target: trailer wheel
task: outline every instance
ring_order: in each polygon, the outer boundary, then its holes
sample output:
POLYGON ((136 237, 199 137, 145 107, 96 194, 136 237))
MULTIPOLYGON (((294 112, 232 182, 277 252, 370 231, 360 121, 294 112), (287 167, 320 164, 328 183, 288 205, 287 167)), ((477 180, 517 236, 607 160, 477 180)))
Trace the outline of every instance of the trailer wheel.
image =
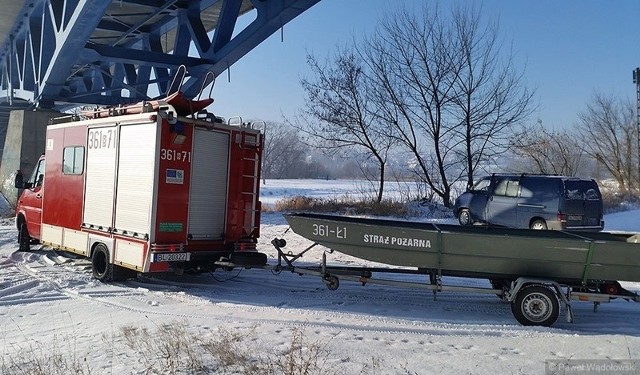
POLYGON ((337 277, 333 276, 325 276, 327 277, 323 277, 323 281, 327 287, 328 289, 333 291, 338 289, 339 287, 339 280, 337 277))
POLYGON ((110 263, 109 256, 109 252, 107 247, 103 244, 98 244, 95 248, 92 257, 92 270, 94 278, 95 278, 102 282, 107 282, 113 280, 113 264, 110 263))
POLYGON ((465 208, 466 209, 461 209, 458 214, 458 218, 460 225, 465 226, 474 224, 470 214, 469 210, 465 208))
POLYGON ((548 288, 541 285, 530 285, 521 289, 518 293, 512 305, 512 312, 517 321, 523 325, 528 326, 549 326, 556 322, 559 315, 559 303, 557 298, 553 291, 548 288))
POLYGON ((27 226, 25 221, 21 221, 19 225, 18 239, 19 247, 19 251, 29 251, 30 249, 31 238, 28 232, 27 226))

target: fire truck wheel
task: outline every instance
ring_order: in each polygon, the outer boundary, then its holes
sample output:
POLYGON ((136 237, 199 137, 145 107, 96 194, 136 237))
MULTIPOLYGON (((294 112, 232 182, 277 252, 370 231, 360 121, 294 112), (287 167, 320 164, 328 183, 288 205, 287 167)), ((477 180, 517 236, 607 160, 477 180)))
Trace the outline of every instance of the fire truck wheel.
POLYGON ((95 248, 92 257, 92 266, 93 276, 100 281, 105 282, 113 280, 113 264, 110 263, 109 256, 109 252, 107 247, 103 244, 98 244, 95 248))
POLYGON ((18 237, 19 247, 19 251, 29 251, 30 249, 30 245, 31 239, 28 232, 26 224, 23 220, 20 224, 19 229, 18 237))
POLYGON ((258 252, 235 252, 230 255, 231 262, 237 265, 244 266, 264 266, 267 262, 267 258, 266 254, 258 252))

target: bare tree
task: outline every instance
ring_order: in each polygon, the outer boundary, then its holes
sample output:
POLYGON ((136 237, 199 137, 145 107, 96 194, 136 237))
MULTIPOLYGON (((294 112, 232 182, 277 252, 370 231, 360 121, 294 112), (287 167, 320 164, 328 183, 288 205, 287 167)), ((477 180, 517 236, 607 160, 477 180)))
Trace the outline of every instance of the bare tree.
POLYGON ((502 51, 497 41, 497 30, 495 26, 482 27, 478 10, 453 9, 450 17, 444 17, 436 6, 423 6, 422 12, 400 11, 383 20, 376 34, 360 49, 372 78, 371 93, 378 105, 378 116, 389 125, 388 135, 394 138, 410 153, 415 172, 442 200, 445 205, 451 206, 452 185, 466 176, 467 184, 473 184, 473 173, 482 162, 508 148, 509 128, 528 115, 531 93, 522 86, 522 75, 514 71, 510 55, 501 60, 502 51))
POLYGON ((263 154, 262 172, 263 178, 263 184, 265 178, 285 178, 291 176, 291 174, 299 165, 304 164, 303 160, 305 156, 305 148, 299 137, 297 129, 292 128, 285 124, 280 123, 268 122, 265 128, 265 142, 263 154))
POLYGON ((593 158, 608 171, 618 184, 621 191, 628 192, 638 187, 638 177, 636 173, 638 162, 636 152, 636 136, 634 107, 630 101, 617 100, 616 98, 597 93, 587 105, 587 109, 579 115, 580 122, 578 128, 578 132, 584 152, 593 158))
POLYGON ((456 170, 457 160, 453 159, 455 143, 451 124, 446 117, 447 109, 452 105, 453 83, 452 77, 456 75, 455 67, 448 54, 453 45, 449 23, 442 20, 436 8, 432 14, 425 8, 421 18, 406 10, 401 11, 384 19, 375 35, 369 39, 363 49, 374 82, 371 93, 378 105, 378 116, 389 126, 388 135, 396 140, 409 152, 411 164, 420 177, 443 201, 448 207, 451 203, 451 183, 461 177, 456 170))
MULTIPOLYGON (((376 201, 380 202, 383 196, 385 177, 385 168, 389 151, 395 140, 384 136, 380 129, 379 119, 374 115, 375 110, 366 94, 368 90, 368 79, 364 73, 360 59, 353 51, 340 50, 333 60, 321 65, 313 55, 307 55, 307 61, 314 74, 313 78, 300 81, 306 94, 305 108, 302 113, 303 122, 312 124, 309 126, 300 126, 300 119, 297 126, 309 136, 308 141, 311 145, 329 152, 340 150, 355 152, 376 163, 378 171, 377 177, 378 185, 376 201)), ((365 174, 371 182, 371 177, 365 174)))
POLYGON ((575 176, 583 170, 585 162, 584 153, 574 131, 566 130, 559 131, 547 130, 540 122, 535 125, 525 127, 520 131, 515 133, 511 140, 511 147, 515 154, 521 158, 526 163, 527 167, 519 169, 522 171, 536 173, 575 176))
POLYGON ((456 48, 450 52, 454 64, 460 64, 455 70, 458 74, 454 76, 455 105, 451 113, 460 122, 455 128, 462 140, 462 146, 458 151, 465 162, 467 189, 474 185, 474 172, 483 163, 507 151, 513 127, 530 114, 533 92, 527 89, 523 82, 522 72, 516 71, 511 52, 502 54, 502 47, 499 41, 497 23, 482 25, 480 14, 475 8, 459 8, 453 9, 452 16, 456 34, 451 36, 456 48))

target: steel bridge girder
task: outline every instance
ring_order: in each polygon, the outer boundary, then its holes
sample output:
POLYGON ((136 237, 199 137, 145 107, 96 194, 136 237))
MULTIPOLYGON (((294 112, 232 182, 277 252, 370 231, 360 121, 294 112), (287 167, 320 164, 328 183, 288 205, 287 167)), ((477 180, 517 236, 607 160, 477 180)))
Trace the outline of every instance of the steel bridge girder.
POLYGON ((26 18, 17 20, 10 39, 0 49, 1 88, 8 91, 8 96, 28 100, 41 105, 55 102, 72 103, 113 104, 149 99, 155 93, 165 94, 172 75, 181 64, 188 67, 188 76, 182 88, 188 97, 196 97, 208 71, 218 76, 270 35, 321 0, 193 0, 188 2, 175 0, 26 0, 20 14, 26 18), (255 20, 233 37, 238 17, 253 8, 257 13, 255 20), (123 90, 129 93, 125 96, 121 95, 123 90))

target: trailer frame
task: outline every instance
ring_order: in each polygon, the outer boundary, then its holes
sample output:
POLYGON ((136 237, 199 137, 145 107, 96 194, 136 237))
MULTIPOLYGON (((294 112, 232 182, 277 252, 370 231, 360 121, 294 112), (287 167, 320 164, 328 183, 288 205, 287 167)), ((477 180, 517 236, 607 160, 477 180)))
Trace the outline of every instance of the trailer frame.
MULTIPOLYGON (((299 266, 294 264, 309 251, 320 244, 316 242, 297 253, 285 251, 286 241, 280 238, 274 238, 271 242, 277 252, 277 263, 258 266, 239 265, 225 259, 215 262, 217 266, 230 270, 236 268, 255 268, 268 270, 277 275, 284 272, 320 277, 322 281, 329 290, 338 290, 341 280, 359 283, 363 286, 369 284, 420 289, 432 291, 435 302, 439 292, 453 292, 487 294, 493 294, 511 304, 512 312, 517 320, 524 325, 550 326, 556 322, 561 310, 565 311, 567 323, 575 322, 571 301, 590 302, 594 303, 594 313, 601 303, 607 303, 616 298, 621 298, 629 301, 640 302, 640 295, 624 290, 625 295, 588 292, 577 290, 585 285, 571 285, 547 278, 518 277, 502 288, 490 288, 469 286, 447 285, 442 282, 442 270, 422 268, 413 269, 384 267, 367 267, 333 266, 327 265, 327 253, 332 254, 334 250, 328 249, 323 252, 319 266, 299 266), (374 273, 426 275, 430 280, 425 283, 394 280, 374 277, 374 273)), ((491 275, 485 275, 488 280, 491 275)))

